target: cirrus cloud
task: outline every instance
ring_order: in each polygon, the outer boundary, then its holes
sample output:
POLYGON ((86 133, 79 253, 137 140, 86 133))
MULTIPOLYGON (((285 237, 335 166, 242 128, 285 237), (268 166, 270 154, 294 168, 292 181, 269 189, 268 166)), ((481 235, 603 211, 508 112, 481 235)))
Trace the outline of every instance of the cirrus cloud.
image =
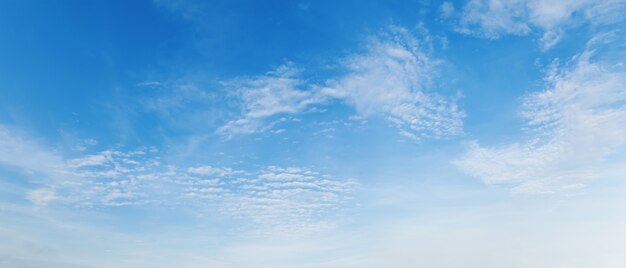
POLYGON ((455 162, 458 167, 470 175, 477 177, 490 184, 507 184, 515 186, 513 191, 537 193, 550 193, 583 186, 587 182, 604 174, 602 164, 608 161, 626 163, 625 159, 610 159, 613 154, 626 143, 626 70, 624 66, 623 44, 620 30, 600 35, 590 41, 586 50, 575 57, 571 63, 571 67, 560 69, 555 67, 546 78, 548 87, 543 91, 532 93, 525 97, 521 115, 526 121, 527 140, 501 146, 485 147, 473 142, 464 156, 455 162), (612 47, 618 49, 606 49, 612 47))

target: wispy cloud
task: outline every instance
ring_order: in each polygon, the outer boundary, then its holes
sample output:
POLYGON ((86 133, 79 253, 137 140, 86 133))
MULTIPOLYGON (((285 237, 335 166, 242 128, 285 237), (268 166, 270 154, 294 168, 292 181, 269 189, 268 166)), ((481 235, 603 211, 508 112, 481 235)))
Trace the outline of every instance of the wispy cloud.
POLYGON ((57 154, 49 150, 43 148, 29 137, 18 130, 12 127, 0 125, 0 164, 20 169, 30 173, 36 173, 45 177, 56 177, 61 176, 64 172, 65 163, 63 158, 57 154))
POLYGON ((248 134, 266 130, 272 126, 266 122, 267 118, 279 114, 295 114, 304 111, 308 106, 321 103, 325 101, 325 97, 311 85, 307 84, 303 79, 299 78, 299 71, 291 65, 284 65, 265 75, 251 78, 239 78, 225 83, 226 88, 232 88, 241 101, 242 116, 235 120, 228 122, 217 130, 218 133, 226 135, 237 134, 248 134))
POLYGON ((273 126, 266 119, 278 114, 296 114, 305 111, 307 107, 323 104, 329 100, 339 100, 355 109, 359 117, 382 116, 397 126, 401 134, 417 140, 424 138, 439 138, 453 136, 462 132, 462 119, 464 115, 457 107, 454 101, 437 94, 433 88, 433 79, 437 76, 436 67, 441 61, 430 56, 432 42, 427 34, 421 34, 422 39, 418 40, 413 33, 403 27, 390 27, 387 32, 369 38, 367 43, 360 52, 352 54, 340 60, 341 74, 329 79, 323 84, 312 84, 301 78, 297 70, 289 66, 282 66, 275 71, 259 77, 239 79, 226 83, 227 87, 234 87, 241 101, 242 117, 229 122, 217 131, 222 134, 247 134, 267 130, 273 126))
POLYGON ((623 38, 618 38, 623 32, 613 32, 596 37, 590 41, 587 49, 572 60, 571 67, 554 68, 546 78, 548 85, 546 90, 530 94, 525 98, 522 115, 526 120, 526 129, 530 137, 525 141, 497 147, 483 147, 473 142, 467 153, 456 163, 462 170, 491 184, 510 184, 515 186, 514 190, 519 192, 548 193, 582 186, 588 181, 603 173, 601 164, 607 161, 626 162, 622 159, 610 159, 611 154, 623 146, 626 141, 626 71, 624 67, 623 38))
POLYGON ((324 90, 325 94, 343 100, 348 104, 356 108, 358 115, 364 117, 375 115, 382 115, 395 124, 400 130, 402 134, 415 139, 428 138, 438 138, 456 135, 462 132, 462 122, 463 114, 453 101, 440 96, 431 88, 433 79, 437 74, 435 67, 440 62, 429 55, 429 41, 425 35, 421 41, 414 37, 412 33, 403 28, 393 27, 390 31, 381 36, 373 37, 365 48, 365 52, 352 55, 343 61, 344 68, 348 71, 344 76, 329 80, 324 90))
POLYGON ((498 38, 503 35, 526 35, 537 29, 543 34, 539 41, 544 50, 548 49, 557 43, 560 39, 564 30, 583 21, 598 24, 612 23, 623 19, 621 14, 626 10, 626 1, 618 0, 601 1, 597 0, 576 0, 558 1, 536 0, 471 0, 462 9, 459 20, 458 31, 487 38, 498 38))

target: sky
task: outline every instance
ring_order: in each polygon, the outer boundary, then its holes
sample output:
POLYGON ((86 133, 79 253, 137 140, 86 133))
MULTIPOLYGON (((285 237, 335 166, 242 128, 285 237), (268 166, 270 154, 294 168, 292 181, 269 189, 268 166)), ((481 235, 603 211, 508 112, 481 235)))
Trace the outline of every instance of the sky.
POLYGON ((29 267, 327 267, 626 267, 626 107, 626 0, 313 1, 200 1, 196 0, 112 1, 28 1, 0 0, 0 267, 29 267))

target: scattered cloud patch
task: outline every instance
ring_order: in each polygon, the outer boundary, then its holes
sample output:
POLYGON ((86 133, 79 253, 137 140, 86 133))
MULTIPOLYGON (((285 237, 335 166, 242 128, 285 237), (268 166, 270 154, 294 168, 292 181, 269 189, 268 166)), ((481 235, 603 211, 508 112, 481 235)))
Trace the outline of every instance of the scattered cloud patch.
POLYGON ((319 224, 322 220, 321 216, 336 210, 349 199, 357 183, 351 180, 336 180, 307 168, 283 168, 271 166, 257 171, 243 171, 226 167, 202 166, 184 168, 161 164, 158 158, 144 154, 116 152, 110 162, 89 170, 77 170, 78 174, 85 179, 87 183, 67 187, 57 186, 67 194, 74 203, 83 206, 109 206, 155 204, 175 206, 179 204, 193 205, 200 209, 213 209, 228 216, 249 221, 258 229, 270 227, 284 231, 288 229, 301 234, 301 228, 319 224), (128 155, 133 156, 142 155, 139 159, 127 161, 128 155))
POLYGON ((359 116, 364 117, 375 115, 382 115, 399 128, 401 134, 415 139, 430 138, 439 138, 457 135, 462 132, 462 119, 464 115, 457 107, 454 102, 436 94, 430 87, 436 74, 435 68, 439 61, 429 56, 427 40, 418 40, 410 32, 403 28, 393 28, 388 34, 371 39, 364 52, 352 55, 342 62, 347 71, 344 76, 329 80, 323 91, 326 95, 343 100, 355 108, 359 116))
POLYGON ((626 143, 626 69, 623 61, 626 57, 614 53, 622 53, 624 46, 619 37, 622 32, 614 32, 601 35, 589 42, 588 49, 575 57, 568 67, 554 67, 546 78, 548 86, 546 90, 530 94, 525 99, 521 115, 527 121, 525 129, 530 137, 526 140, 507 145, 494 147, 484 147, 475 142, 471 144, 466 154, 456 162, 458 167, 470 175, 477 177, 490 184, 509 184, 514 186, 514 191, 534 193, 551 193, 578 187, 606 172, 602 165, 608 161, 626 163, 623 159, 610 159, 611 155, 626 143), (617 48, 604 51, 609 43, 616 44, 617 48))
MULTIPOLYGON (((63 205, 86 208, 114 206, 135 206, 154 205, 175 207, 181 205, 200 211, 211 211, 231 218, 249 222, 250 230, 279 231, 284 233, 303 234, 318 228, 327 227, 335 220, 328 218, 330 212, 336 212, 349 201, 358 183, 354 180, 340 180, 305 167, 284 167, 268 166, 253 170, 244 170, 209 165, 189 166, 178 166, 165 163, 160 157, 157 148, 149 147, 126 151, 113 149, 74 158, 67 158, 53 153, 8 129, 3 127, 4 136, 12 137, 13 141, 12 158, 1 158, 1 165, 8 165, 25 171, 26 175, 32 177, 32 183, 46 186, 28 191, 25 197, 37 206, 44 206, 53 202, 63 205), (27 159, 28 155, 44 155, 52 164, 44 162, 30 163, 16 160, 27 159), (44 167, 54 166, 58 171, 32 173, 28 172, 37 165, 44 167)), ((2 142, 4 149, 9 145, 2 142)))
POLYGON ((78 167, 92 166, 96 166, 104 164, 109 159, 111 158, 111 152, 107 151, 107 152, 101 154, 95 155, 90 155, 82 158, 74 159, 69 162, 70 166, 80 168, 78 167))
POLYGON ((283 232, 293 232, 293 234, 301 234, 321 227, 330 225, 332 221, 322 220, 331 213, 335 213, 340 209, 340 205, 349 200, 357 184, 354 180, 341 181, 332 179, 330 176, 318 173, 308 168, 285 168, 270 166, 250 177, 232 181, 238 191, 232 198, 226 197, 228 204, 225 208, 225 212, 234 216, 251 220, 254 224, 271 227, 271 229, 279 229, 283 232))
POLYGON ((623 20, 622 15, 626 8, 626 1, 618 0, 601 1, 597 0, 575 0, 559 1, 537 0, 471 0, 463 8, 459 18, 457 30, 462 33, 493 39, 506 35, 526 35, 537 29, 543 34, 539 41, 542 49, 546 50, 558 43, 565 29, 586 22, 593 24, 607 24, 623 20))

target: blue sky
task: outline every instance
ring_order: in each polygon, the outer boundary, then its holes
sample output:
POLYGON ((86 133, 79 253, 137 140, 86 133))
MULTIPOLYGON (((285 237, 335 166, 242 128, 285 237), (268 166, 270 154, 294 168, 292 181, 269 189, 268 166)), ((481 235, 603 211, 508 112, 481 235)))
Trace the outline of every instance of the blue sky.
POLYGON ((3 1, 0 5, 0 237, 0 267, 620 267, 624 267, 626 170, 626 2, 585 0, 355 1, 229 1, 159 0, 151 1, 3 1))

